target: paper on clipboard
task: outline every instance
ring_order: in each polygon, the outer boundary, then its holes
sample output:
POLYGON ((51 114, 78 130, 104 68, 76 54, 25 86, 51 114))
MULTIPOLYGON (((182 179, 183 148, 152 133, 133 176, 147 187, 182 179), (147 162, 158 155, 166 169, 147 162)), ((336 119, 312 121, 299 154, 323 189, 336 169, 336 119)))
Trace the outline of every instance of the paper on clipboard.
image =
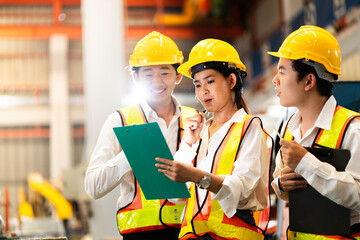
POLYGON ((173 160, 173 156, 157 123, 149 123, 145 124, 133 125, 113 128, 114 131, 125 154, 133 171, 136 178, 139 183, 144 194, 147 200, 156 199, 183 198, 189 198, 190 194, 185 183, 175 182, 166 177, 163 173, 159 172, 157 167, 155 167, 156 160, 154 159, 157 157, 165 158, 173 160))

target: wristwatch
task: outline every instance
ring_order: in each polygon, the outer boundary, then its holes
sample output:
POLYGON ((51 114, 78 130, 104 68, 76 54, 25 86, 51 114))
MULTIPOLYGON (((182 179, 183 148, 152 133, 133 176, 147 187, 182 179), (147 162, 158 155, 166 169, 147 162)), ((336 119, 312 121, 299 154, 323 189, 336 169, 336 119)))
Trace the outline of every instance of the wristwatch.
POLYGON ((197 182, 197 186, 202 189, 205 189, 209 188, 209 187, 211 183, 211 181, 210 174, 206 172, 204 176, 202 178, 198 184, 197 182))

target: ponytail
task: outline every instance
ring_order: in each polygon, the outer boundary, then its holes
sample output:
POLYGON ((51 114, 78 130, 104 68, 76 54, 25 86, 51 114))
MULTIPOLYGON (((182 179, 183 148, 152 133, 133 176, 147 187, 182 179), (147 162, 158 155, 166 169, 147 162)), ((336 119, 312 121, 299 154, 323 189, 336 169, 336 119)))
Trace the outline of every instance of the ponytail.
MULTIPOLYGON (((244 109, 247 114, 250 114, 250 111, 247 106, 242 96, 243 78, 247 76, 246 72, 242 71, 239 69, 231 69, 230 74, 229 72, 228 76, 232 73, 234 73, 235 74, 237 79, 236 84, 233 89, 235 96, 235 103, 239 109, 242 108, 244 109)), ((224 73, 222 74, 226 77, 227 77, 224 73)))

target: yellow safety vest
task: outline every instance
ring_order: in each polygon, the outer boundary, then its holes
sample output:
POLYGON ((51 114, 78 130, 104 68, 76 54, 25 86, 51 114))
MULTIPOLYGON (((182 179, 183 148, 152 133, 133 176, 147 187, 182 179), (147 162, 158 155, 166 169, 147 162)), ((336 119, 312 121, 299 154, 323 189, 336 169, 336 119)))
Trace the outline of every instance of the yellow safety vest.
MULTIPOLYGON (((247 223, 235 215, 233 217, 229 218, 225 215, 218 201, 216 200, 212 200, 208 191, 205 202, 201 208, 197 196, 197 187, 193 182, 190 187, 191 196, 186 203, 185 218, 182 224, 179 236, 181 240, 192 238, 197 238, 208 233, 215 239, 248 240, 246 239, 256 240, 265 239, 262 233, 258 228, 247 223)), ((247 115, 242 122, 233 124, 230 128, 222 143, 220 145, 214 157, 211 173, 219 175, 224 175, 231 174, 233 170, 233 165, 236 159, 243 136, 253 117, 247 115)), ((194 164, 196 167, 196 159, 194 164)))
MULTIPOLYGON (((146 199, 136 179, 135 180, 135 193, 133 201, 128 205, 118 210, 117 215, 117 223, 120 234, 124 234, 136 232, 156 230, 159 229, 163 229, 167 227, 173 227, 180 228, 181 224, 181 215, 185 204, 174 204, 165 199, 159 200, 146 200, 146 199)), ((144 113, 140 105, 135 105, 126 107, 118 111, 122 120, 123 126, 135 124, 143 124, 148 122, 144 113)), ((195 109, 183 106, 181 108, 181 115, 179 120, 178 143, 179 145, 183 134, 183 129, 184 119, 197 113, 195 109)))
MULTIPOLYGON (((335 110, 330 130, 320 129, 317 135, 314 140, 313 147, 316 147, 316 144, 327 147, 332 148, 341 148, 343 139, 348 126, 353 119, 360 117, 360 115, 357 113, 340 106, 337 106, 335 110)), ((310 239, 315 240, 340 239, 350 239, 345 237, 334 235, 319 235, 299 232, 295 232, 288 230, 288 240, 306 240, 310 239)), ((294 138, 286 125, 286 129, 284 135, 284 140, 291 140, 294 138)), ((360 232, 352 236, 354 238, 360 240, 360 232)))

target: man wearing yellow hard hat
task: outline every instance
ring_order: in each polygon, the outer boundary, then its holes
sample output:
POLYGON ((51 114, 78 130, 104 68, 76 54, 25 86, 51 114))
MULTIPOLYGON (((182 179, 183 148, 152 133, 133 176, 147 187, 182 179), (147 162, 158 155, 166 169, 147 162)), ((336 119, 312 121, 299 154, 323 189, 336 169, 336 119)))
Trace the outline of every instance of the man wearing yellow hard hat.
POLYGON ((269 52, 269 54, 279 58, 277 67, 278 71, 272 81, 275 85, 275 89, 280 100, 280 104, 285 107, 296 107, 297 111, 284 126, 281 133, 283 138, 280 142, 281 147, 276 159, 276 167, 272 184, 275 191, 280 198, 290 202, 290 226, 288 234, 288 239, 360 239, 360 117, 359 113, 338 106, 332 92, 333 86, 331 82, 337 79, 340 74, 341 51, 338 42, 328 31, 316 26, 303 26, 286 37, 278 52, 269 52), (336 208, 342 215, 329 217, 336 208), (308 224, 315 218, 323 219, 312 224, 308 224), (316 205, 319 198, 323 205, 316 205), (320 152, 327 153, 321 157, 320 152), (343 165, 343 169, 336 164, 343 165), (315 198, 303 196, 316 196, 315 198), (308 206, 302 205, 309 202, 308 206), (333 225, 338 220, 339 224, 333 225), (321 208, 325 209, 317 213, 321 208), (296 208, 302 206, 301 210, 296 208))
POLYGON ((165 199, 161 200, 146 200, 114 133, 113 128, 127 125, 157 122, 173 154, 177 149, 183 133, 183 121, 187 116, 195 114, 196 110, 191 108, 181 106, 177 99, 172 95, 175 85, 181 81, 182 75, 178 73, 176 69, 183 61, 183 54, 169 37, 155 31, 150 33, 138 42, 130 58, 133 78, 138 87, 145 90, 145 100, 141 103, 123 108, 111 114, 105 122, 99 136, 97 144, 91 157, 85 178, 85 191, 94 199, 102 197, 119 185, 121 193, 117 203, 117 217, 118 229, 124 240, 141 239, 178 239, 181 222, 181 215, 185 204, 174 204, 165 199))

